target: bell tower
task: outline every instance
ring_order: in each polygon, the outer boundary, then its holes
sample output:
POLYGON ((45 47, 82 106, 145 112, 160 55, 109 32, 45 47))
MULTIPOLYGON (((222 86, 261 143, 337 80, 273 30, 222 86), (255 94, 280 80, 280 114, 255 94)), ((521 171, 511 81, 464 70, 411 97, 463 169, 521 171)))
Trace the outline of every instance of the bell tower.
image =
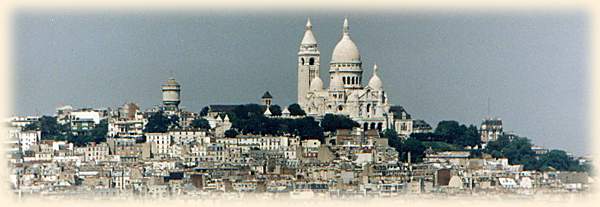
POLYGON ((301 107, 305 108, 307 103, 306 98, 308 91, 309 93, 311 81, 317 76, 319 76, 320 66, 320 53, 318 49, 318 45, 315 37, 312 31, 312 25, 310 19, 308 19, 307 22, 304 35, 302 40, 300 44, 298 55, 298 98, 297 102, 301 107))

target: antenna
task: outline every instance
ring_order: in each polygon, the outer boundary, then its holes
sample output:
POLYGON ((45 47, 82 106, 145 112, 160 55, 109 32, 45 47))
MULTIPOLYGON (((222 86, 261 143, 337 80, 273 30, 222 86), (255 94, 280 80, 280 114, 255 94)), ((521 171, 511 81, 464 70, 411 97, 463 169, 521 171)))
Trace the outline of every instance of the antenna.
POLYGON ((491 114, 490 103, 490 98, 488 95, 487 102, 487 114, 488 118, 491 118, 491 114))

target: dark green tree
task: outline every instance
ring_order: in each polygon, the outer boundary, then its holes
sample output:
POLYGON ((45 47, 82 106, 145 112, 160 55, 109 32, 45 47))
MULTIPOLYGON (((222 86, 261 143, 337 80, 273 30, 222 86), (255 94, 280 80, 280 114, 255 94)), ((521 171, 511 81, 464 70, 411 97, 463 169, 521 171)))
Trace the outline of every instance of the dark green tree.
POLYGON ((488 143, 484 152, 488 153, 497 158, 500 157, 507 158, 510 164, 516 164, 523 165, 524 170, 534 170, 539 168, 539 162, 536 157, 535 152, 531 149, 532 145, 530 140, 525 137, 516 137, 511 140, 506 136, 500 136, 497 140, 488 142, 488 143))
POLYGON ((252 117, 259 116, 263 116, 263 106, 256 104, 246 104, 244 105, 240 105, 234 108, 233 112, 238 119, 248 119, 252 117))
POLYGON ((401 147, 400 154, 402 161, 408 161, 408 154, 410 151, 411 158, 411 162, 415 163, 417 162, 421 162, 424 156, 424 152, 426 149, 425 145, 420 141, 416 139, 412 138, 409 138, 402 142, 401 147))
POLYGON ((462 146, 475 146, 480 145, 481 141, 480 135, 479 131, 476 126, 472 125, 468 126, 470 127, 465 127, 465 125, 461 125, 461 130, 463 130, 455 141, 454 144, 462 146))
POLYGON ((456 138, 461 135, 461 131, 462 131, 458 122, 453 120, 446 120, 444 121, 440 121, 437 126, 434 132, 436 134, 443 137, 447 138, 446 142, 451 142, 456 138))
POLYGON ((529 139, 523 137, 517 137, 512 140, 507 146, 502 149, 503 156, 509 159, 509 162, 513 162, 510 164, 519 164, 526 160, 527 159, 534 156, 535 154, 533 150, 531 149, 532 145, 529 139))
POLYGON ((301 119, 294 119, 296 123, 295 122, 296 129, 294 129, 301 138, 302 140, 309 139, 317 139, 321 141, 322 144, 324 142, 324 138, 323 129, 319 126, 319 122, 315 121, 313 117, 305 117, 301 119))
POLYGON ((326 114, 322 120, 321 121, 321 126, 325 132, 334 132, 338 129, 351 129, 354 127, 359 127, 359 124, 348 117, 343 115, 326 114))
POLYGON ((393 129, 389 128, 385 130, 384 130, 381 136, 387 139, 388 139, 388 145, 391 147, 395 148, 396 150, 400 149, 401 141, 397 134, 397 132, 393 129))
POLYGON ((291 116, 302 116, 306 115, 305 111, 301 108, 299 104, 295 103, 288 106, 288 111, 289 111, 291 116))
POLYGON ((198 129, 210 129, 210 125, 208 121, 204 118, 198 118, 194 120, 193 120, 191 124, 191 127, 198 129))
POLYGON ((206 106, 202 108, 199 114, 202 118, 203 117, 207 115, 208 114, 209 108, 210 107, 206 106))
POLYGON ((238 132, 234 129, 229 129, 224 132, 225 137, 230 138, 235 138, 238 134, 238 132))
POLYGON ((179 117, 176 115, 172 115, 170 116, 166 116, 168 117, 170 121, 169 126, 169 128, 181 128, 180 124, 179 123, 179 117))
POLYGON ((443 141, 452 144, 463 146, 475 146, 480 144, 480 139, 479 132, 476 126, 472 125, 468 126, 459 124, 459 122, 452 120, 447 120, 443 121, 440 121, 434 132, 435 136, 429 137, 435 139, 429 141, 443 141))
POLYGON ((172 120, 163 113, 165 112, 160 111, 150 115, 148 118, 148 122, 144 128, 144 132, 155 133, 160 133, 167 132, 170 127, 172 123, 172 120))
POLYGON ((273 116, 281 116, 282 114, 282 110, 280 106, 276 105, 271 105, 270 107, 269 105, 269 110, 273 116))
POLYGON ((488 142, 484 152, 489 154, 493 156, 494 158, 498 158, 503 157, 503 154, 502 150, 507 146, 510 144, 510 140, 508 136, 502 135, 500 136, 499 136, 497 140, 491 141, 488 142))
POLYGON ((70 135, 72 134, 68 135, 67 141, 70 142, 79 147, 84 146, 88 143, 93 142, 95 141, 95 137, 87 134, 83 135, 70 135))
POLYGON ((106 140, 106 136, 108 132, 108 123, 107 119, 103 119, 91 130, 90 134, 93 139, 94 142, 98 143, 105 142, 106 140))
POLYGON ((584 167, 579 165, 579 163, 570 156, 564 151, 560 150, 552 150, 540 157, 539 166, 539 170, 546 170, 550 167, 560 171, 584 171, 584 167))
POLYGON ((39 121, 28 125, 24 127, 24 130, 41 130, 41 139, 46 140, 65 140, 70 128, 67 124, 63 125, 58 123, 56 117, 50 116, 41 116, 39 121))

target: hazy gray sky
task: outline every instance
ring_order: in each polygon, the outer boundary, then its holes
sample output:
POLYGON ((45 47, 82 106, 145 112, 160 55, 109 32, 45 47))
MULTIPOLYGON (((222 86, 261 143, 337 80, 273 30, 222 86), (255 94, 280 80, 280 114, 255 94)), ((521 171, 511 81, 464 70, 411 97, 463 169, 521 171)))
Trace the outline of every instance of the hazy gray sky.
POLYGON ((370 77, 373 63, 380 65, 380 75, 391 102, 405 107, 414 118, 427 120, 434 128, 439 120, 453 120, 478 125, 487 113, 487 99, 491 98, 491 114, 503 118, 505 129, 530 138, 537 144, 583 154, 591 152, 587 148, 587 97, 589 92, 587 74, 588 24, 586 14, 578 12, 538 12, 526 11, 514 13, 490 12, 419 12, 411 11, 383 12, 328 12, 324 11, 277 13, 227 12, 205 11, 168 13, 135 11, 129 12, 100 11, 83 13, 61 12, 19 11, 15 19, 15 114, 53 114, 56 107, 67 103, 76 107, 110 107, 133 101, 146 108, 160 103, 160 86, 172 73, 182 85, 182 105, 194 112, 208 104, 257 102, 264 91, 270 90, 276 104, 287 105, 296 101, 296 56, 306 20, 310 15, 322 57, 321 75, 325 81, 332 49, 340 38, 343 16, 349 16, 351 36, 360 49, 366 78, 370 77))

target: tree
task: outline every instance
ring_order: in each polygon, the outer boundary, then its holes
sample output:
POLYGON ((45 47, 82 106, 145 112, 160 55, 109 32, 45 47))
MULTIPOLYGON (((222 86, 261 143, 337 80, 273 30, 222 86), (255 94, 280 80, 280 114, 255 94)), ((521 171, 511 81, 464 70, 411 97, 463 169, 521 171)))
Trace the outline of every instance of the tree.
POLYGON ((98 143, 105 142, 106 140, 106 136, 108 132, 108 123, 107 119, 103 119, 93 128, 90 134, 93 139, 94 142, 98 143))
POLYGON ((463 146, 475 146, 481 144, 481 141, 480 134, 476 126, 472 125, 468 126, 470 127, 465 127, 465 125, 461 125, 461 129, 465 129, 460 133, 460 136, 456 139, 455 140, 455 144, 463 146))
POLYGON ((78 135, 76 136, 71 134, 69 135, 68 136, 67 141, 68 141, 79 147, 84 146, 88 143, 90 142, 94 142, 96 138, 90 135, 78 135))
POLYGON ((411 157, 411 162, 421 162, 424 156, 424 152, 426 149, 422 142, 413 138, 409 138, 402 142, 400 148, 401 148, 400 152, 400 155, 403 161, 408 161, 408 153, 410 153, 411 157))
POLYGON ((325 132, 334 132, 338 129, 351 129, 354 127, 359 127, 359 124, 348 117, 343 115, 326 114, 321 122, 321 126, 325 132))
POLYGON ((259 116, 263 116, 263 106, 256 104, 244 104, 246 105, 242 105, 236 106, 233 110, 233 112, 238 119, 248 119, 252 117, 259 116))
POLYGON ((510 142, 506 147, 502 149, 503 157, 506 157, 509 161, 510 164, 519 164, 523 165, 524 169, 529 170, 535 169, 537 165, 534 151, 531 149, 532 145, 529 139, 522 137, 517 137, 510 141, 510 142))
POLYGON ((446 142, 446 139, 443 137, 434 133, 412 133, 411 132, 410 137, 424 142, 427 141, 433 141, 446 142))
POLYGON ((523 165, 524 170, 534 170, 539 168, 539 162, 536 157, 535 152, 531 149, 532 145, 530 140, 525 137, 516 137, 511 140, 506 136, 500 136, 497 140, 489 142, 484 151, 488 153, 497 158, 502 157, 507 158, 510 164, 516 164, 523 165))
POLYGON ((269 110, 273 116, 281 116, 282 114, 282 110, 280 106, 276 105, 271 105, 270 107, 269 105, 269 110))
POLYGON ((297 127, 293 130, 297 132, 298 133, 295 134, 300 136, 302 140, 311 139, 317 139, 321 141, 322 144, 324 142, 324 138, 323 129, 319 126, 319 122, 315 121, 313 117, 305 117, 301 119, 291 119, 295 121, 294 125, 297 127))
POLYGON ((435 141, 443 141, 452 144, 463 146, 475 146, 480 144, 480 137, 479 132, 476 126, 472 125, 468 126, 460 124, 456 121, 452 120, 446 120, 444 121, 440 121, 437 126, 434 133, 437 140, 435 141))
POLYGON ((497 140, 491 141, 488 142, 484 151, 485 152, 491 155, 495 158, 503 157, 503 155, 502 150, 507 146, 510 144, 510 140, 508 136, 502 135, 500 136, 499 136, 497 140))
POLYGON ((230 138, 235 138, 238 134, 238 132, 234 129, 229 129, 224 132, 225 137, 230 138))
POLYGON ((299 104, 295 103, 288 106, 288 111, 289 111, 291 116, 302 116, 306 115, 305 111, 301 108, 299 104))
POLYGON ((204 118, 199 118, 194 120, 193 120, 191 124, 191 127, 198 129, 209 129, 211 128, 209 122, 204 118))
POLYGON ((463 149, 462 146, 457 145, 444 142, 436 141, 421 141, 426 148, 430 148, 434 151, 436 152, 445 151, 458 151, 463 149))
POLYGON ((584 171, 584 167, 582 166, 575 160, 564 151, 562 150, 552 150, 540 157, 540 160, 538 169, 543 171, 551 167, 557 170, 564 171, 584 171))
POLYGON ((401 144, 401 141, 397 134, 397 133, 394 129, 388 128, 383 131, 383 137, 384 137, 388 140, 388 144, 389 146, 394 148, 397 150, 398 150, 401 144))
POLYGON ((201 117, 207 116, 209 110, 208 106, 206 106, 202 108, 199 114, 201 117))
POLYGON ((461 131, 460 126, 458 122, 453 120, 447 120, 443 121, 440 121, 437 126, 434 132, 435 134, 448 138, 447 142, 449 142, 453 141, 452 139, 457 137, 461 135, 461 131))
POLYGON ((62 125, 58 123, 56 117, 50 116, 41 116, 39 121, 28 125, 24 127, 24 130, 41 130, 41 138, 44 140, 65 140, 68 133, 70 129, 68 125, 62 125))
POLYGON ((149 116, 148 121, 144 129, 144 132, 157 133, 155 132, 162 133, 167 132, 171 124, 172 120, 168 117, 161 111, 159 111, 149 116))
POLYGON ((180 124, 179 123, 179 117, 176 115, 170 115, 172 116, 168 116, 169 122, 170 120, 169 127, 170 128, 181 128, 180 124))

